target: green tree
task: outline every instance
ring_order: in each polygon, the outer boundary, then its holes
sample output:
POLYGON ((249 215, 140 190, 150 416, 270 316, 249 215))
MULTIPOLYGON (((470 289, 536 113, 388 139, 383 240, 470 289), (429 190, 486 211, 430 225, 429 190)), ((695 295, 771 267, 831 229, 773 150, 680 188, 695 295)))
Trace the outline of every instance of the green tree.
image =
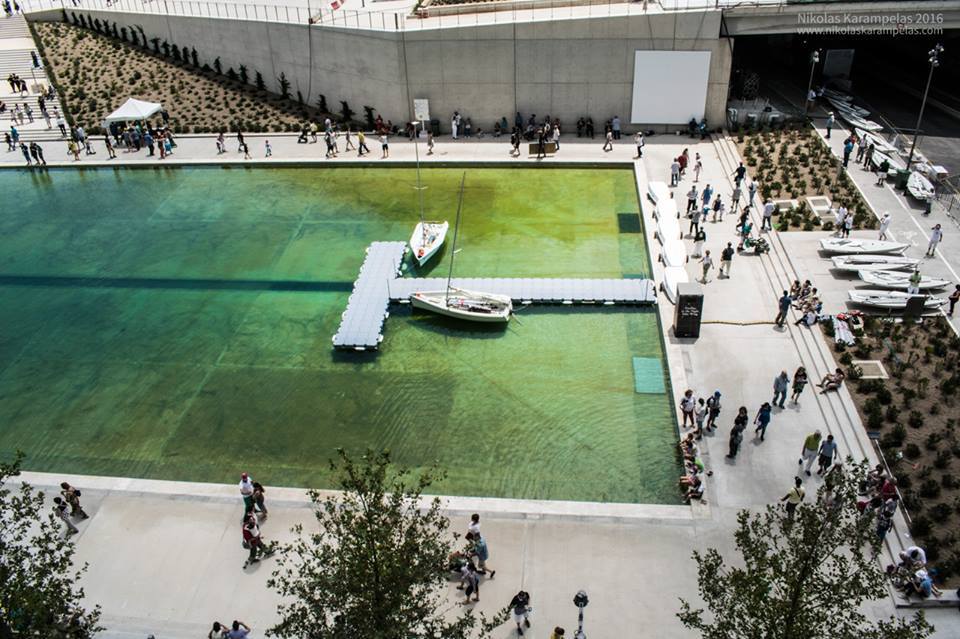
POLYGON ((284 72, 281 73, 278 79, 280 90, 280 94, 281 98, 285 99, 289 99, 290 95, 290 82, 286 77, 284 72))
POLYGON ((10 481, 19 475, 23 455, 19 453, 11 464, 0 463, 0 638, 33 637, 84 639, 91 637, 101 629, 98 624, 100 613, 99 606, 87 611, 81 604, 85 592, 77 584, 86 567, 76 570, 73 565, 74 544, 63 537, 62 526, 45 502, 44 494, 24 482, 10 481))
POLYGON ((868 472, 866 461, 854 465, 848 458, 844 475, 835 474, 818 489, 816 497, 799 506, 792 523, 777 506, 768 506, 761 512, 740 511, 734 536, 739 556, 734 566, 728 565, 716 549, 692 553, 698 567, 699 594, 710 613, 682 599, 678 616, 686 627, 695 630, 705 639, 921 639, 933 632, 921 611, 909 619, 870 620, 863 612, 862 603, 887 597, 886 577, 876 560, 880 545, 872 518, 862 518, 855 506, 858 491, 857 480, 868 472))
POLYGON ((347 101, 340 101, 341 105, 340 113, 342 118, 344 122, 349 123, 352 119, 355 113, 350 107, 347 101))
POLYGON ((258 70, 255 75, 255 85, 258 91, 265 91, 266 87, 265 88, 265 83, 262 75, 258 70))
POLYGON ((159 54, 160 52, 160 48, 159 44, 160 42, 160 38, 156 37, 149 39, 152 44, 154 53, 159 54))
POLYGON ((282 550, 278 566, 268 583, 283 597, 278 609, 280 620, 267 634, 284 638, 339 639, 346 636, 355 639, 461 639, 472 636, 486 636, 506 618, 506 609, 490 620, 448 600, 447 566, 455 537, 449 530, 450 521, 441 513, 441 502, 436 497, 426 505, 420 497, 439 475, 434 468, 415 476, 390 464, 389 453, 368 451, 359 461, 354 461, 341 449, 338 462, 329 464, 343 492, 332 495, 309 491, 318 528, 306 533, 301 525, 294 528, 297 538, 282 550))
POLYGON ((200 66, 197 52, 195 48, 191 48, 190 55, 192 64, 195 68, 200 66))
POLYGON ((244 65, 239 65, 239 76, 240 82, 245 85, 249 83, 249 76, 247 67, 244 65))
POLYGON ((218 75, 222 75, 222 64, 220 60, 220 59, 219 55, 214 61, 214 68, 216 72, 218 75))

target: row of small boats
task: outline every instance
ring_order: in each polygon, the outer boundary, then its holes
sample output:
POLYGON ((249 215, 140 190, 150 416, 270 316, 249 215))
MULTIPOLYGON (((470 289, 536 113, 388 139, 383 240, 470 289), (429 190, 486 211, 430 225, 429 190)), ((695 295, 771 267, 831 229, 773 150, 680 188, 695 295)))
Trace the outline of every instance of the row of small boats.
POLYGON ((856 273, 861 280, 877 288, 871 289, 855 289, 848 292, 849 301, 860 305, 891 310, 903 310, 911 298, 923 297, 925 309, 934 310, 946 301, 927 294, 918 294, 906 292, 912 284, 920 291, 930 291, 944 288, 950 284, 949 280, 924 276, 917 282, 911 283, 911 277, 921 260, 902 256, 909 244, 888 241, 841 238, 827 238, 820 241, 821 249, 830 254, 834 269, 856 273))
POLYGON ((682 240, 682 232, 679 221, 679 214, 676 204, 668 187, 664 182, 652 181, 648 183, 648 197, 654 204, 653 215, 656 221, 655 235, 662 247, 660 259, 664 265, 664 277, 661 288, 671 302, 676 303, 678 284, 690 282, 685 266, 689 258, 686 246, 682 240))

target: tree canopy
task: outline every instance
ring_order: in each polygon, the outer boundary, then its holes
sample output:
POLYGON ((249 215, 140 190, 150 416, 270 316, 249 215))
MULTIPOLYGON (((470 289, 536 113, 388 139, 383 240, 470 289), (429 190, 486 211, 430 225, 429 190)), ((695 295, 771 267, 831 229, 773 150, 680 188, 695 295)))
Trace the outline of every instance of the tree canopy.
POLYGON ((391 465, 389 453, 368 451, 356 462, 340 449, 338 461, 329 463, 343 493, 310 492, 317 525, 316 531, 295 527, 296 539, 283 549, 269 584, 283 596, 279 608, 280 622, 268 631, 274 637, 320 639, 455 639, 486 635, 505 618, 505 611, 490 621, 449 599, 447 566, 456 541, 437 497, 425 503, 421 495, 440 475, 434 468, 414 475, 407 470, 391 465))
POLYGON ((768 506, 761 512, 740 511, 735 538, 738 555, 734 566, 727 563, 716 549, 692 553, 698 565, 698 589, 707 611, 682 599, 678 616, 686 627, 697 630, 704 639, 921 639, 933 632, 921 612, 908 619, 869 619, 862 604, 887 596, 886 577, 876 558, 881 546, 871 516, 862 517, 856 506, 859 480, 867 474, 866 464, 847 461, 844 474, 835 473, 818 490, 815 498, 800 504, 791 523, 780 508, 768 506))
POLYGON ((81 604, 85 593, 77 583, 87 566, 75 569, 73 562, 75 547, 62 533, 62 526, 45 502, 44 494, 23 481, 17 485, 10 480, 19 476, 22 454, 18 454, 12 463, 0 463, 0 639, 16 637, 43 637, 47 639, 86 639, 102 629, 98 625, 100 614, 99 606, 87 611, 81 604))

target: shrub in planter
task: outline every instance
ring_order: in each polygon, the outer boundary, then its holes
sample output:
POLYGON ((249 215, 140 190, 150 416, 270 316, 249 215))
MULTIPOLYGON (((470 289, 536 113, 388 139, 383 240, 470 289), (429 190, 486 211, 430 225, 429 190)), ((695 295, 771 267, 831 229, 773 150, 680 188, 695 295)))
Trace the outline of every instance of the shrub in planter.
MULTIPOLYGON (((915 537, 926 537, 930 534, 931 528, 931 521, 926 517, 921 515, 912 519, 911 533, 915 537)), ((928 558, 929 560, 929 553, 928 558)))
POLYGON ((925 445, 927 449, 932 451, 937 450, 939 444, 942 438, 942 434, 938 432, 930 432, 925 442, 925 445))
POLYGON ((876 392, 878 401, 884 405, 891 405, 893 400, 892 392, 888 389, 886 387, 880 380, 876 380, 878 383, 876 392))
POLYGON ((886 410, 884 416, 887 422, 895 423, 899 416, 900 412, 894 405, 889 405, 886 410))
POLYGON ((947 468, 951 459, 951 455, 949 451, 945 450, 940 450, 936 456, 933 462, 934 467, 938 469, 943 470, 947 468))
POLYGON ((916 428, 921 428, 924 424, 924 420, 923 416, 920 412, 916 411, 911 411, 908 419, 908 423, 911 427, 916 428))
POLYGON ((948 520, 953 512, 952 507, 946 503, 939 503, 929 510, 930 519, 937 523, 943 523, 948 520))
POLYGON ((881 439, 881 445, 887 448, 899 448, 903 443, 906 437, 906 430, 902 424, 896 424, 894 428, 885 434, 881 439))
POLYGON ((927 499, 936 499, 941 494, 941 486, 935 479, 927 479, 921 483, 918 492, 921 497, 927 499))
POLYGON ((904 450, 905 456, 909 459, 916 459, 920 457, 921 453, 921 449, 915 444, 911 443, 906 446, 904 450))
MULTIPOLYGON (((947 473, 942 475, 941 480, 941 484, 944 489, 951 490, 960 487, 960 483, 955 476, 949 473, 947 473)), ((960 502, 960 498, 958 498, 958 502, 960 502)))

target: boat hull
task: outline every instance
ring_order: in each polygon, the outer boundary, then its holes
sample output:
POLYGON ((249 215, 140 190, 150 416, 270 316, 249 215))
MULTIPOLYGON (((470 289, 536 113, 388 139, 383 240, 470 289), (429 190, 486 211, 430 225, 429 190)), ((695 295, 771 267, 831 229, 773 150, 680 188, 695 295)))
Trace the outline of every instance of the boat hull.
MULTIPOLYGON (((899 291, 861 289, 848 291, 849 300, 860 305, 893 310, 905 309, 908 299, 914 296, 899 291)), ((924 308, 934 310, 945 303, 946 299, 922 295, 918 297, 925 297, 924 308)))
POLYGON ((911 270, 921 263, 919 259, 893 255, 852 254, 836 256, 832 258, 833 269, 858 272, 858 271, 886 270, 884 271, 911 270))
POLYGON ((422 266, 434 256, 443 245, 449 226, 447 221, 441 222, 423 222, 416 225, 410 240, 410 246, 413 258, 417 262, 418 266, 422 266))
POLYGON ((473 292, 456 289, 451 290, 449 294, 445 291, 427 291, 414 293, 410 298, 411 303, 414 307, 449 317, 468 321, 486 323, 504 323, 508 322, 512 313, 512 301, 506 296, 484 293, 473 292))
POLYGON ((820 249, 830 253, 843 255, 864 254, 902 254, 909 246, 909 244, 876 240, 865 240, 829 238, 820 240, 820 249))
POLYGON ((689 282, 689 277, 684 267, 668 267, 664 269, 664 279, 662 285, 662 289, 671 303, 676 303, 677 299, 677 290, 679 283, 685 283, 689 282))
MULTIPOLYGON (((895 271, 862 270, 857 273, 861 280, 873 286, 886 289, 903 290, 907 290, 910 285, 909 279, 911 275, 909 272, 895 271)), ((951 283, 946 280, 929 277, 922 277, 917 287, 920 291, 944 288, 951 283)))

